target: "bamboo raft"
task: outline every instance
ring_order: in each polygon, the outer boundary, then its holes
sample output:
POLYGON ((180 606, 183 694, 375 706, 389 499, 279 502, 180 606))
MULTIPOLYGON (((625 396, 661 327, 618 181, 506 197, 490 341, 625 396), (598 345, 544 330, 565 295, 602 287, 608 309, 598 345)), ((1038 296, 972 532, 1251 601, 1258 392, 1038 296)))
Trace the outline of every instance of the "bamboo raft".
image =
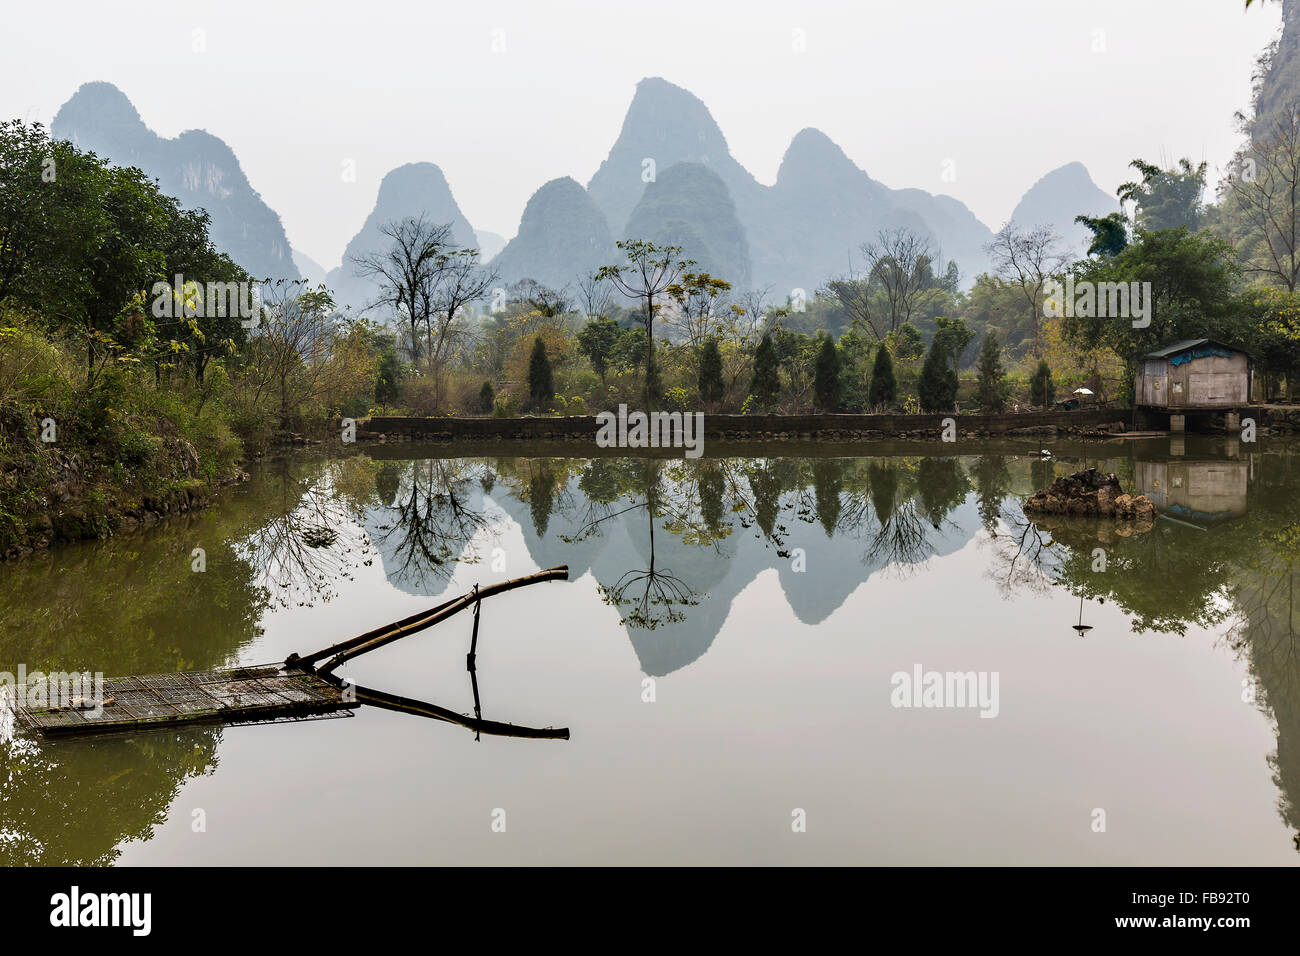
POLYGON ((343 688, 310 673, 286 671, 274 666, 121 677, 103 680, 102 696, 72 705, 62 704, 85 692, 84 685, 74 686, 73 682, 37 682, 25 687, 14 708, 26 725, 47 736, 66 736, 148 729, 200 722, 257 723, 325 716, 353 716, 348 711, 360 705, 355 699, 348 700, 343 688))
POLYGON ((535 728, 482 719, 475 662, 481 600, 526 585, 568 578, 568 566, 561 566, 480 588, 427 610, 305 656, 291 654, 282 664, 105 679, 90 698, 73 696, 90 693, 84 683, 45 681, 24 685, 11 704, 16 718, 28 728, 48 737, 133 732, 200 723, 249 724, 353 716, 352 711, 363 704, 458 724, 478 734, 568 740, 569 728, 535 728), (334 671, 348 660, 429 628, 472 606, 475 615, 468 664, 475 704, 473 718, 434 704, 355 685, 335 676, 334 671))

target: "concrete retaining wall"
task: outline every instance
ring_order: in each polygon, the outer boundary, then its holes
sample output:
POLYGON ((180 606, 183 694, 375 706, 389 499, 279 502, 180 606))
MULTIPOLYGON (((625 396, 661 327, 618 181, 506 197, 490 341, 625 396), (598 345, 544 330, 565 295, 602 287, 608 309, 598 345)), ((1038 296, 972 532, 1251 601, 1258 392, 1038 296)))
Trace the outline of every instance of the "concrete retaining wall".
MULTIPOLYGON (((959 434, 1014 435, 1023 429, 1088 428, 1119 422, 1131 423, 1130 409, 1087 409, 1010 413, 999 415, 854 415, 850 414, 786 415, 704 415, 704 434, 707 439, 740 440, 766 437, 813 440, 850 440, 875 437, 940 437, 945 419, 953 417, 959 434)), ((594 442, 599 426, 594 416, 521 418, 432 418, 376 417, 358 422, 358 438, 374 438, 380 435, 421 440, 557 440, 594 442)))

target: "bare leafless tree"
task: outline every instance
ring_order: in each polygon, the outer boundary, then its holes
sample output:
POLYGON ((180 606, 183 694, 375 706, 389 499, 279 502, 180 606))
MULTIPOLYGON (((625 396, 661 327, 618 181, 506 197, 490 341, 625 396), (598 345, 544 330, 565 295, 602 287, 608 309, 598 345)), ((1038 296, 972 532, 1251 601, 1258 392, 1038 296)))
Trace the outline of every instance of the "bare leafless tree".
POLYGON ((388 250, 351 257, 357 273, 376 283, 379 289, 378 297, 367 308, 386 307, 392 310, 399 323, 405 323, 411 330, 412 360, 419 361, 420 329, 428 329, 441 270, 440 261, 452 246, 452 225, 434 223, 422 216, 409 217, 384 224, 380 231, 393 242, 388 250))
POLYGON ((770 298, 773 286, 769 284, 760 288, 751 289, 734 296, 734 303, 743 310, 732 329, 736 342, 743 346, 753 346, 779 321, 779 317, 770 306, 770 298))
POLYGON ((1276 116, 1264 139, 1260 139, 1238 152, 1230 175, 1220 188, 1220 194, 1238 215, 1245 234, 1234 237, 1244 253, 1246 270, 1276 281, 1293 293, 1300 282, 1300 111, 1294 108, 1276 116))
POLYGON ((247 364, 254 386, 254 404, 265 391, 277 395, 281 427, 287 429, 291 423, 291 409, 299 397, 316 395, 336 329, 334 300, 324 289, 306 292, 304 280, 278 280, 262 285, 259 321, 251 338, 253 360, 247 364))
POLYGON ((906 227, 880 229, 875 238, 859 246, 862 263, 861 270, 851 264, 848 273, 827 283, 827 291, 837 299, 850 318, 850 324, 876 340, 882 340, 905 322, 910 322, 922 295, 931 285, 934 254, 928 238, 906 227))
POLYGON ((477 249, 468 248, 442 251, 435 258, 435 280, 430 291, 427 326, 430 366, 436 373, 451 355, 456 322, 464 308, 486 297, 500 279, 495 271, 479 264, 477 249))
POLYGON ((513 284, 509 289, 511 300, 517 302, 538 313, 545 318, 550 319, 561 317, 572 311, 573 301, 567 284, 557 289, 545 285, 531 278, 525 278, 513 284))
POLYGON ((910 321, 921 293, 925 291, 930 277, 933 251, 927 238, 905 227, 879 230, 875 240, 861 245, 860 251, 864 259, 869 283, 879 287, 883 295, 889 332, 896 332, 902 323, 910 321))
POLYGON ((849 325, 868 335, 876 341, 883 340, 887 327, 874 302, 873 292, 869 279, 851 268, 848 273, 828 282, 825 291, 837 299, 849 318, 849 325))
POLYGON ((602 318, 608 318, 612 311, 614 291, 612 284, 593 275, 584 275, 578 278, 578 300, 584 316, 589 321, 602 318))
POLYGON ((1059 248, 1060 237, 1051 225, 1042 224, 1026 230, 1009 221, 984 248, 991 259, 996 274, 1022 293, 1033 332, 1035 358, 1042 358, 1041 323, 1044 284, 1054 275, 1058 274, 1065 268, 1068 258, 1059 248))

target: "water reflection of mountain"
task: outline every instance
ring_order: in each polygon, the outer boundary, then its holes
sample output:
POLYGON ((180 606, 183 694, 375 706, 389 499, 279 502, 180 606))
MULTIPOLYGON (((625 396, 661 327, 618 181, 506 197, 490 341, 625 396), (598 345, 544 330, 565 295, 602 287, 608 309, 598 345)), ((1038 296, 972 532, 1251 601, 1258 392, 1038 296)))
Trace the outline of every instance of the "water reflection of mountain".
POLYGON ((377 502, 363 512, 361 522, 391 585, 409 594, 434 596, 443 594, 458 563, 477 560, 479 556, 471 545, 482 532, 492 529, 502 516, 490 508, 486 495, 495 475, 485 463, 453 459, 427 459, 411 461, 387 461, 378 465, 375 480, 377 502))
POLYGON ((799 621, 814 625, 832 614, 858 586, 879 572, 899 573, 961 548, 980 531, 1023 521, 1018 498, 1077 468, 1093 464, 1119 473, 1125 484, 1152 497, 1165 517, 1196 522, 1160 521, 1151 533, 1128 536, 1097 528, 1058 531, 1045 555, 1059 581, 1098 598, 1105 592, 1132 615, 1134 630, 1183 631, 1189 624, 1215 626, 1226 613, 1222 597, 1230 558, 1184 536, 1213 523, 1235 524, 1246 516, 1251 463, 1233 452, 1146 442, 1122 446, 1080 446, 1076 456, 1064 448, 1055 460, 1006 455, 906 457, 659 460, 625 459, 434 459, 378 464, 378 506, 365 510, 363 521, 391 583, 409 593, 440 597, 457 563, 481 557, 484 531, 500 530, 503 516, 519 525, 530 562, 541 567, 568 563, 575 578, 591 572, 607 600, 619 606, 627 633, 647 674, 662 674, 685 666, 706 652, 740 593, 766 571, 774 569, 785 600, 799 621), (1091 573, 1092 551, 1099 533, 1111 547, 1110 562, 1120 572, 1095 581, 1091 573), (1178 582, 1174 587, 1149 588, 1153 576, 1178 582))
POLYGON ((969 484, 957 458, 868 463, 858 459, 713 460, 702 462, 518 459, 492 463, 443 460, 382 464, 388 483, 378 494, 382 505, 367 512, 363 522, 391 584, 407 592, 437 598, 446 591, 451 572, 478 532, 496 526, 503 513, 519 525, 530 561, 540 567, 567 564, 574 579, 589 572, 623 614, 625 629, 646 674, 663 675, 687 665, 706 653, 739 594, 765 571, 775 570, 788 605, 800 621, 814 625, 832 614, 867 577, 888 568, 898 572, 964 546, 980 523, 975 507, 964 508, 969 484))
MULTIPOLYGON (((595 535, 582 536, 587 519, 581 509, 554 512, 544 535, 529 519, 527 502, 513 496, 499 498, 500 506, 521 525, 531 560, 543 567, 567 561, 575 578, 587 572, 609 588, 631 569, 643 569, 652 563, 688 583, 697 601, 677 617, 648 628, 624 624, 644 673, 658 677, 688 665, 706 653, 724 623, 737 596, 767 570, 775 570, 786 602, 800 622, 816 625, 834 612, 868 577, 897 560, 912 563, 959 549, 971 536, 970 521, 948 524, 940 530, 930 528, 910 555, 869 554, 860 528, 848 533, 829 534, 814 520, 798 517, 800 498, 794 490, 782 493, 776 520, 768 533, 756 522, 746 529, 733 517, 727 533, 708 545, 693 543, 690 535, 668 532, 674 515, 661 513, 652 517, 645 509, 621 513, 595 535), (802 549, 804 571, 796 571, 795 548, 802 549), (577 561, 574 546, 592 545, 577 561), (650 522, 654 520, 657 530, 652 550, 650 522)), ((579 479, 573 479, 565 490, 575 495, 579 479)))

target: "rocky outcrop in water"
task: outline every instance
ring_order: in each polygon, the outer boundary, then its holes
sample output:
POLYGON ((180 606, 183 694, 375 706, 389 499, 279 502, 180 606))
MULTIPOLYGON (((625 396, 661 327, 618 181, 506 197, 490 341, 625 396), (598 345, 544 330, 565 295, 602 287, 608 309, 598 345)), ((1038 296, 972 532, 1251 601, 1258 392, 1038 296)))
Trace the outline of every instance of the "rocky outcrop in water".
POLYGON ((1031 496, 1024 504, 1025 515, 1093 517, 1150 524, 1156 517, 1154 504, 1143 495, 1125 494, 1115 474, 1104 474, 1093 468, 1056 479, 1050 487, 1031 496))

